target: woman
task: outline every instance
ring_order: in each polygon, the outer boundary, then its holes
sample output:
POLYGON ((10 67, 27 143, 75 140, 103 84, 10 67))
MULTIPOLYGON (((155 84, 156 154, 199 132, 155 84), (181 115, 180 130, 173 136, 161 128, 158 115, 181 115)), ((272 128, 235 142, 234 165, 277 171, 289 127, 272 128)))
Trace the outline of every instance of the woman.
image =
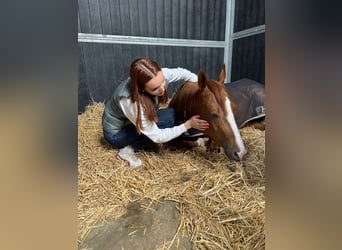
POLYGON ((177 68, 173 69, 165 68, 161 69, 157 62, 147 58, 138 58, 131 64, 130 71, 130 77, 119 85, 110 99, 106 103, 102 119, 104 137, 110 144, 119 149, 116 158, 126 161, 132 167, 142 167, 142 162, 134 153, 150 143, 162 143, 167 142, 181 135, 191 128, 202 131, 209 127, 207 121, 199 119, 198 114, 192 117, 184 123, 179 125, 175 126, 175 121, 176 117, 174 109, 168 108, 158 110, 160 106, 168 101, 167 90, 168 84, 172 84, 180 81, 184 82, 187 81, 197 82, 197 77, 194 73, 182 68, 177 68))

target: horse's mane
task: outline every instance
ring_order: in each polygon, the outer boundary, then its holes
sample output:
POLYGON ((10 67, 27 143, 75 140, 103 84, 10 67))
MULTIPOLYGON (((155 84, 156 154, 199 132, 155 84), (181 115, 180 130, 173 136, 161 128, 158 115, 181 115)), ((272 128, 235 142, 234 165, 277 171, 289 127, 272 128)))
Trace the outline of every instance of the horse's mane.
POLYGON ((199 90, 197 82, 196 84, 191 82, 186 82, 180 87, 173 97, 170 103, 170 106, 172 106, 179 110, 183 110, 183 114, 177 114, 179 115, 185 119, 189 118, 188 113, 191 109, 192 104, 193 104, 192 100, 194 99, 193 97, 197 92, 199 90), (174 100, 177 99, 178 97, 178 102, 174 103, 174 100))
MULTIPOLYGON (((177 106, 178 110, 184 110, 184 114, 179 114, 182 115, 185 119, 187 115, 186 113, 190 111, 191 111, 192 104, 193 105, 197 105, 197 103, 196 103, 198 99, 194 97, 200 90, 198 83, 193 83, 189 82, 182 85, 177 92, 176 95, 180 93, 181 93, 182 97, 178 100, 177 106)), ((209 90, 214 96, 217 102, 221 108, 224 112, 224 115, 227 116, 227 111, 225 106, 226 98, 229 98, 229 96, 225 89, 224 85, 213 81, 208 81, 206 84, 209 90)), ((175 104, 171 101, 170 105, 172 106, 175 104)), ((232 104, 233 109, 235 105, 232 102, 232 104)))

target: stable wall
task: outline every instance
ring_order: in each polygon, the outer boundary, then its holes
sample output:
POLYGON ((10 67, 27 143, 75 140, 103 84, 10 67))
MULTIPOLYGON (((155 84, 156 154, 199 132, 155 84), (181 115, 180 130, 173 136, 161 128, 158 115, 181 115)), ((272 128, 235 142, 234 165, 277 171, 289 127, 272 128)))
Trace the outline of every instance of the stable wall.
MULTIPOLYGON (((128 77, 130 63, 137 57, 148 57, 159 62, 162 67, 184 67, 197 74, 200 68, 204 68, 210 78, 216 78, 223 63, 227 64, 228 76, 227 81, 247 77, 264 83, 264 33, 256 32, 257 36, 262 36, 263 38, 251 39, 250 33, 256 31, 250 31, 248 36, 242 31, 264 22, 264 1, 246 0, 241 1, 219 0, 212 1, 207 0, 93 0, 89 1, 79 0, 79 13, 78 18, 79 40, 78 46, 79 52, 79 83, 78 108, 79 112, 83 112, 86 105, 93 101, 100 102, 106 101, 121 81, 128 77), (252 6, 247 6, 248 2, 253 2, 252 6), (233 37, 235 31, 238 36, 233 37), (240 43, 245 39, 249 41, 240 43)), ((167 91, 172 94, 173 88, 167 91)))

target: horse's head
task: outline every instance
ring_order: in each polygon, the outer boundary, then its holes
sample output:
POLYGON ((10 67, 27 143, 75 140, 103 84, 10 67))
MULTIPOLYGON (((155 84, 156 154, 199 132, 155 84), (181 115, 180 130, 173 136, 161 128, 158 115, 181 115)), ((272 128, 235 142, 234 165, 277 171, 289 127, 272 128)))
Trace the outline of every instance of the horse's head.
POLYGON ((226 75, 225 65, 222 65, 221 71, 217 80, 212 80, 208 79, 203 69, 200 70, 198 74, 198 83, 199 91, 197 91, 195 98, 197 105, 192 107, 192 111, 195 114, 199 114, 201 118, 207 120, 210 125, 210 127, 203 133, 208 136, 217 144, 223 148, 225 153, 229 158, 237 161, 241 160, 246 153, 247 152, 241 137, 239 130, 235 121, 233 110, 234 105, 229 98, 229 96, 224 86, 224 82, 226 75))
POLYGON ((231 159, 238 161, 242 159, 247 152, 235 120, 233 112, 234 105, 229 98, 229 96, 224 86, 224 82, 226 75, 225 65, 223 65, 221 71, 217 80, 212 80, 208 79, 206 74, 202 68, 198 74, 198 88, 192 99, 192 103, 190 109, 191 115, 199 114, 201 118, 207 120, 210 125, 208 129, 204 131, 204 135, 209 136, 218 146, 223 147, 225 154, 231 159))

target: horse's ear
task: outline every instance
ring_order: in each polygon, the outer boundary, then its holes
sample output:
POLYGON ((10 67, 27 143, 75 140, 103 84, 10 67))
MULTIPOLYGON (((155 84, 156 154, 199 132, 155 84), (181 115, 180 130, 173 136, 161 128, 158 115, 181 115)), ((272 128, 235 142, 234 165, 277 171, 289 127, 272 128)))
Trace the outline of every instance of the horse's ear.
POLYGON ((206 87, 207 77, 205 72, 204 69, 200 69, 199 73, 198 74, 198 84, 200 88, 200 89, 204 89, 206 87))
POLYGON ((217 81, 222 84, 224 83, 226 76, 226 67, 224 63, 221 68, 221 70, 217 81))

